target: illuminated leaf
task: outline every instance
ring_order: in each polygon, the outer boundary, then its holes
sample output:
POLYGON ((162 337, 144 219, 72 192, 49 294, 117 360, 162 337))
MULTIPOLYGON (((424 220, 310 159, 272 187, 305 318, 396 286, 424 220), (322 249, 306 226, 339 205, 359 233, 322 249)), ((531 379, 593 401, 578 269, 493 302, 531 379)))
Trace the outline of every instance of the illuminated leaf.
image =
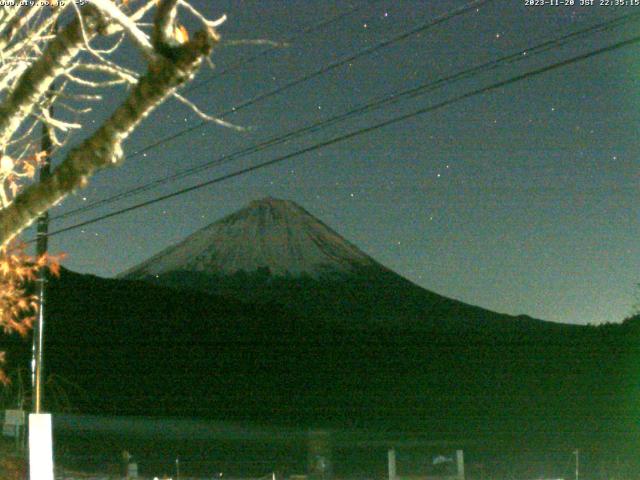
POLYGON ((51 274, 57 277, 59 277, 60 273, 60 267, 59 263, 55 262, 51 262, 48 267, 51 274))
POLYGON ((35 166, 30 163, 26 162, 23 165, 23 171, 25 175, 29 178, 33 178, 35 176, 36 170, 35 166))
POLYGON ((188 32, 186 28, 182 25, 179 25, 179 26, 175 28, 174 33, 175 38, 178 43, 182 44, 188 42, 189 38, 188 32))
POLYGON ((5 276, 9 274, 11 270, 11 268, 9 262, 5 261, 1 261, 3 262, 0 262, 0 272, 2 272, 5 276))

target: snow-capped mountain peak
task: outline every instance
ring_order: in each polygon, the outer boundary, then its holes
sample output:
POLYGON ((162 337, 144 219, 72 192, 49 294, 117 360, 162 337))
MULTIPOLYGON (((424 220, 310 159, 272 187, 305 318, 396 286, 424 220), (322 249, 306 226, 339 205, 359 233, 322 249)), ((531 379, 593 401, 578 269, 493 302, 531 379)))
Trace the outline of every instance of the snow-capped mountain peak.
POLYGON ((250 272, 267 267, 273 275, 297 275, 306 274, 316 277, 324 273, 348 273, 356 268, 377 265, 375 261, 297 204, 291 201, 268 197, 252 202, 246 207, 204 228, 121 275, 128 278, 140 278, 165 274, 177 271, 188 271, 209 274, 230 274, 241 271, 250 272))

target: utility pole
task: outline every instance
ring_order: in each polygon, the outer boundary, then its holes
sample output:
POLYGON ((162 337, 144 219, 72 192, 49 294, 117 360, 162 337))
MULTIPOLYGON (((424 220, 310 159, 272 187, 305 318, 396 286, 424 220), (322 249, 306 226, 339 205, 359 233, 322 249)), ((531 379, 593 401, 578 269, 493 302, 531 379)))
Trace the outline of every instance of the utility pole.
POLYGON ((396 459, 396 452, 394 448, 390 448, 388 451, 388 480, 397 480, 396 459))
MULTIPOLYGON (((33 329, 32 362, 32 413, 41 413, 43 396, 43 389, 42 385, 44 330, 46 299, 46 290, 48 279, 48 273, 46 268, 40 268, 37 279, 38 311, 37 320, 33 329)), ((39 181, 42 182, 49 178, 51 171, 50 155, 52 150, 52 143, 48 125, 43 122, 41 142, 41 150, 46 154, 39 173, 39 181)), ((38 259, 48 252, 48 230, 49 216, 48 211, 38 217, 37 224, 37 234, 36 255, 38 259)), ((49 113, 51 116, 53 108, 49 106, 49 113)))
MULTIPOLYGON (((33 329, 32 360, 32 411, 37 414, 41 413, 44 393, 42 384, 44 333, 46 298, 46 290, 48 279, 48 268, 41 267, 36 278, 38 301, 38 317, 33 329)), ((41 135, 41 150, 45 155, 39 170, 39 182, 45 182, 51 175, 51 157, 53 149, 53 144, 50 126, 43 120, 41 135)), ((48 237, 49 213, 46 211, 39 216, 37 221, 36 256, 38 260, 48 252, 48 237)), ((47 99, 49 103, 46 107, 49 118, 52 118, 54 113, 52 97, 55 89, 54 81, 47 92, 47 99)), ((52 33, 56 34, 59 30, 59 24, 57 19, 54 24, 52 33)))
MULTIPOLYGON (((36 278, 38 301, 37 320, 33 329, 32 360, 32 412, 29 416, 28 434, 29 456, 29 480, 54 480, 52 424, 51 414, 42 414, 43 392, 43 360, 44 326, 46 299, 46 289, 48 277, 46 267, 41 267, 36 278)), ((44 162, 40 168, 39 181, 45 181, 50 176, 50 157, 52 143, 50 133, 47 125, 43 124, 41 143, 42 149, 46 154, 44 162)), ((48 213, 44 212, 37 220, 37 241, 36 250, 37 258, 40 258, 47 253, 48 213)), ((49 113, 52 114, 52 109, 49 105, 49 113)))
MULTIPOLYGON (((38 300, 37 320, 33 329, 32 358, 31 364, 32 382, 32 412, 29 416, 28 434, 29 456, 29 480, 54 480, 52 421, 51 415, 42 413, 43 399, 43 370, 44 366, 43 355, 47 278, 48 272, 46 267, 41 266, 36 280, 38 300)), ((41 136, 41 151, 45 153, 44 161, 40 167, 39 176, 39 181, 44 182, 50 177, 51 171, 52 138, 50 127, 43 120, 41 136)), ((47 254, 48 246, 48 224, 49 220, 48 211, 38 216, 37 225, 37 234, 36 255, 38 259, 47 254)), ((53 115, 52 96, 56 85, 52 84, 49 88, 47 100, 49 104, 45 106, 51 118, 53 115)), ((58 33, 58 22, 53 25, 53 34, 58 33)))
POLYGON ((575 480, 579 480, 579 449, 576 449, 574 452, 576 458, 575 467, 575 480))

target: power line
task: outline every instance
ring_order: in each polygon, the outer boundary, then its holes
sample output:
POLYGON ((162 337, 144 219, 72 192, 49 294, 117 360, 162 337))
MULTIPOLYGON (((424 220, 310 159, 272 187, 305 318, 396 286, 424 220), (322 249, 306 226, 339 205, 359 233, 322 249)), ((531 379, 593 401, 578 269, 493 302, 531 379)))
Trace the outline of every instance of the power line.
MULTIPOLYGON (((273 46, 260 51, 255 54, 245 58, 217 72, 208 78, 191 85, 182 92, 189 93, 200 88, 208 83, 264 57, 273 52, 280 50, 281 46, 273 46)), ((369 2, 364 1, 360 4, 334 16, 307 27, 287 38, 284 42, 286 44, 292 43, 301 37, 308 34, 321 29, 328 25, 339 21, 365 7, 369 7, 374 3, 380 0, 374 0, 369 2)))
POLYGON ((415 97, 436 89, 446 84, 469 78, 496 68, 503 64, 509 64, 524 60, 548 51, 552 48, 560 46, 589 34, 604 31, 637 20, 640 16, 640 12, 608 20, 536 45, 465 70, 460 71, 449 76, 389 95, 356 107, 346 112, 287 133, 274 136, 253 146, 247 147, 194 167, 188 168, 176 173, 147 183, 104 199, 99 200, 56 216, 52 219, 60 219, 79 214, 152 189, 162 185, 229 162, 263 150, 272 146, 280 144, 307 133, 312 133, 361 114, 369 112, 400 101, 415 97))
MULTIPOLYGON (((246 101, 218 115, 221 118, 233 113, 286 90, 330 71, 354 60, 373 53, 392 44, 429 29, 482 6, 495 0, 474 0, 464 5, 449 11, 433 19, 410 30, 390 38, 342 59, 331 63, 311 73, 303 75, 282 86, 246 101)), ((128 158, 134 158, 161 145, 177 139, 210 123, 206 120, 195 125, 184 129, 150 144, 128 156, 128 158)), ((89 208, 88 204, 87 206, 74 210, 74 214, 89 208)), ((71 211, 54 218, 72 215, 71 211)))
MULTIPOLYGON (((91 224, 141 208, 193 191, 243 175, 340 142, 425 114, 463 100, 498 89, 517 82, 572 64, 640 42, 640 36, 636 36, 629 39, 543 67, 471 91, 448 100, 401 115, 364 128, 353 131, 273 159, 241 170, 164 195, 112 212, 51 232, 48 236, 53 236, 91 224)), ((34 242, 31 239, 28 243, 34 242)))
MULTIPOLYGON (((386 47, 441 24, 495 0, 474 0, 461 7, 452 10, 430 21, 412 29, 371 46, 320 68, 310 73, 301 76, 285 84, 270 91, 258 95, 235 106, 217 115, 218 117, 223 118, 266 99, 279 94, 287 90, 331 71, 353 61, 372 54, 386 47)), ((207 121, 202 122, 152 143, 130 155, 129 158, 134 158, 148 151, 211 123, 207 121)))

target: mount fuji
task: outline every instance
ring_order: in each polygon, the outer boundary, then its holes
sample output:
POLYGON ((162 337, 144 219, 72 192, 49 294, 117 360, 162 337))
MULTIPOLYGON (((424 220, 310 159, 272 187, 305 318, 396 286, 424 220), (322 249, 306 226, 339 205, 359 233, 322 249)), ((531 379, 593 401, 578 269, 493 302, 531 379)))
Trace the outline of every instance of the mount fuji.
POLYGON ((191 290, 230 297, 246 302, 262 304, 277 304, 313 320, 355 320, 389 322, 404 326, 418 324, 422 326, 454 322, 472 329, 482 328, 487 323, 505 325, 513 323, 543 324, 547 323, 524 316, 514 317, 493 312, 442 296, 417 286, 379 263, 294 202, 268 197, 252 202, 244 208, 213 223, 120 275, 122 279, 143 281, 167 287, 191 290))
POLYGON ((376 262, 294 202, 267 197, 250 203, 247 207, 220 220, 195 233, 176 245, 168 248, 141 264, 124 273, 123 277, 131 279, 158 276, 177 271, 183 271, 222 274, 234 274, 241 271, 248 273, 266 268, 275 276, 293 276, 306 275, 316 278, 329 273, 350 273, 359 268, 377 266, 376 262))
MULTIPOLYGON (((293 425, 420 429, 436 438, 539 438, 545 446, 551 437, 575 446, 582 437, 593 441, 595 431, 604 436, 613 431, 640 435, 635 421, 638 417, 637 346, 640 340, 640 320, 601 328, 553 323, 527 317, 500 314, 430 292, 381 265, 295 203, 269 198, 250 203, 247 207, 216 222, 112 280, 66 271, 49 283, 47 334, 47 368, 83 389, 71 396, 74 407, 83 413, 187 416, 293 425)), ((5 348, 9 358, 27 365, 31 346, 18 340, 5 348)))

